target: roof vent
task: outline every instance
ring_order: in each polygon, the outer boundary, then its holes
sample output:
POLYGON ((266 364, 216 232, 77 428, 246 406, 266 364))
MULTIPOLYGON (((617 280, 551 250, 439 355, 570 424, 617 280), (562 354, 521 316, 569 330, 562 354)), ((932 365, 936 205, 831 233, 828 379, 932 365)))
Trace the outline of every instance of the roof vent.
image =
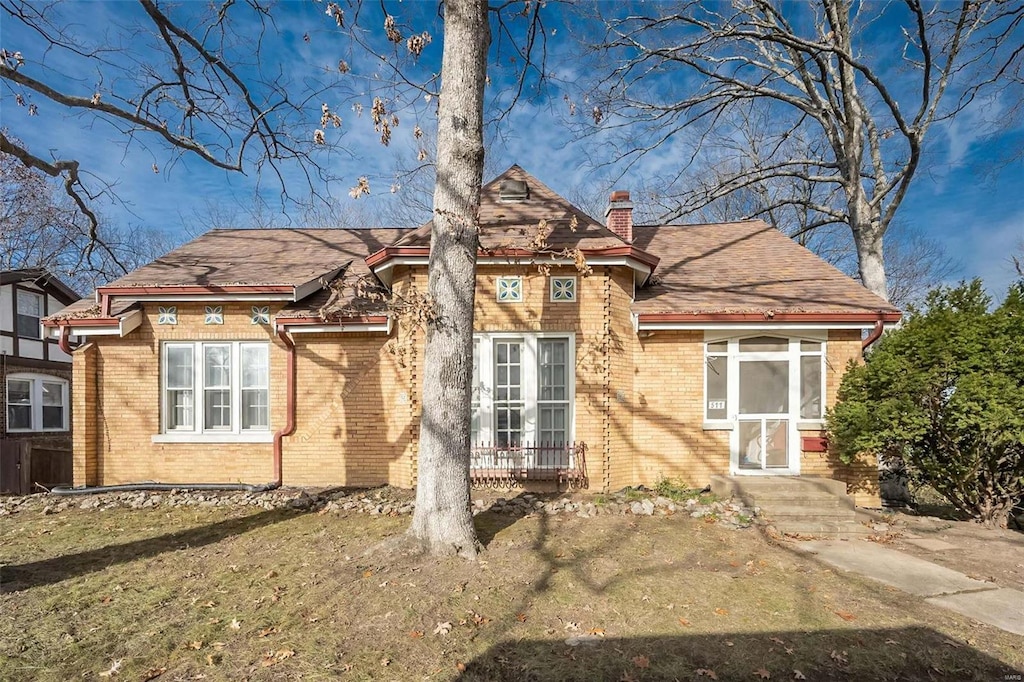
POLYGON ((515 180, 507 179, 500 182, 499 193, 499 200, 509 202, 520 202, 529 199, 529 189, 527 183, 522 180, 515 180))

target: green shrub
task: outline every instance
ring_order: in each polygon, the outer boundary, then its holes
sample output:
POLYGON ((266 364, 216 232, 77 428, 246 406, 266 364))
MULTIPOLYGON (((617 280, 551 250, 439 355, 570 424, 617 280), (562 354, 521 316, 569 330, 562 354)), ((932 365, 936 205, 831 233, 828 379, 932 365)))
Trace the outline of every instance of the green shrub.
POLYGON ((1012 286, 1003 304, 994 310, 978 279, 968 284, 936 290, 927 297, 924 310, 912 310, 904 325, 883 337, 864 365, 850 367, 841 384, 836 407, 827 414, 829 437, 844 461, 850 462, 861 453, 872 453, 891 464, 903 465, 914 484, 927 484, 956 508, 985 523, 1005 527, 1010 509, 1024 494, 1024 281, 1012 286))

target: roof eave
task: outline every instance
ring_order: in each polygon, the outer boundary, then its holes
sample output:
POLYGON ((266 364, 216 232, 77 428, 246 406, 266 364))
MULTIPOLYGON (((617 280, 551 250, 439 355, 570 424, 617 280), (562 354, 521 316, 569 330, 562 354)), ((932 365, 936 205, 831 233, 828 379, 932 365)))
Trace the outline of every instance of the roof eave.
POLYGON ((389 315, 364 315, 362 316, 352 316, 328 320, 313 316, 294 316, 290 317, 280 316, 274 317, 276 330, 294 334, 299 333, 352 333, 356 332, 383 333, 390 334, 392 327, 392 321, 389 315))
POLYGON ((42 325, 50 330, 50 335, 55 338, 59 337, 62 329, 67 328, 69 335, 85 337, 92 336, 117 336, 123 338, 140 326, 143 318, 142 309, 132 309, 114 317, 74 318, 53 319, 49 318, 42 320, 42 325))
POLYGON ((903 317, 899 311, 832 312, 804 312, 776 313, 767 311, 743 313, 667 313, 636 313, 637 330, 655 330, 763 327, 768 326, 831 329, 861 329, 871 327, 877 323, 894 324, 903 317))

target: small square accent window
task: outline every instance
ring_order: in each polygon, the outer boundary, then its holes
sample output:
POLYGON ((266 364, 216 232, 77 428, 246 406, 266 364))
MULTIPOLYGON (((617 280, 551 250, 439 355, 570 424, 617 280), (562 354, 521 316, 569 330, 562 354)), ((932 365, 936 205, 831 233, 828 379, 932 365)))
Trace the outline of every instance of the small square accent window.
POLYGON ((551 300, 557 302, 571 302, 576 300, 576 277, 557 277, 551 279, 551 300))
POLYGON ((176 306, 171 306, 167 307, 163 306, 158 306, 158 314, 157 325, 177 325, 177 311, 176 306))
POLYGON ((208 325, 217 324, 223 324, 223 306, 205 306, 205 315, 204 324, 208 325))
POLYGON ((523 299, 523 292, 522 279, 519 277, 499 277, 497 280, 497 300, 500 302, 521 302, 523 299))
POLYGON ((270 324, 270 310, 269 306, 253 306, 252 309, 251 324, 255 325, 262 324, 270 324))

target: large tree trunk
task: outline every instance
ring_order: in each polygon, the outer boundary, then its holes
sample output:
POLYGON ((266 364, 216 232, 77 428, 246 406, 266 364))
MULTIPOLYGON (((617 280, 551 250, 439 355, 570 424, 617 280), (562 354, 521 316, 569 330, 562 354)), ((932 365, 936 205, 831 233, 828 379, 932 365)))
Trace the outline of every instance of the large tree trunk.
POLYGON ((889 301, 889 296, 883 256, 883 240, 881 235, 869 230, 855 230, 853 234, 857 252, 860 278, 864 286, 884 299, 889 301))
POLYGON ((409 534, 434 554, 475 557, 479 546, 471 514, 469 473, 473 318, 478 240, 477 227, 484 158, 483 135, 483 95, 490 35, 486 0, 445 0, 444 42, 438 115, 436 177, 428 291, 436 310, 426 329, 416 506, 409 534))

